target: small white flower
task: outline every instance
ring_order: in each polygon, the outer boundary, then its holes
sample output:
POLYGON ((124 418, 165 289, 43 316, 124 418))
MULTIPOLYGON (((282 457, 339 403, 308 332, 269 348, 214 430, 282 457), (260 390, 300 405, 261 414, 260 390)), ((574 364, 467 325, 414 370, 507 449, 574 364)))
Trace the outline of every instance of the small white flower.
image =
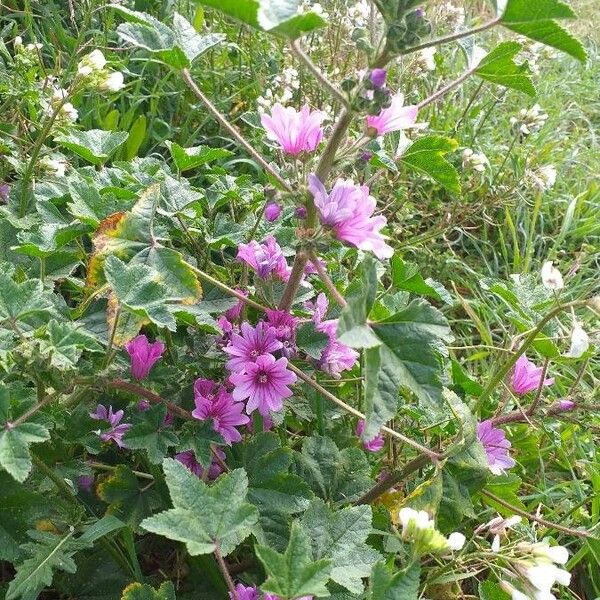
POLYGON ((450 549, 456 551, 461 550, 464 546, 466 539, 462 533, 458 532, 452 532, 448 538, 448 545, 450 549))
POLYGON ((468 169, 472 169, 480 173, 485 171, 486 167, 489 162, 486 156, 482 153, 475 153, 471 148, 464 148, 462 156, 462 162, 463 168, 468 169))
POLYGON ((491 548, 492 552, 497 553, 499 552, 500 548, 500 535, 496 534, 493 539, 491 546, 491 548))
POLYGON ((16 36, 13 43, 14 49, 16 51, 23 47, 23 40, 21 36, 16 36))
POLYGON ((67 102, 62 106, 60 110, 60 114, 69 121, 74 122, 78 119, 78 111, 71 103, 67 102))
POLYGON ((48 157, 45 157, 40 160, 40 164, 45 171, 50 175, 60 178, 64 177, 66 170, 67 165, 66 161, 62 160, 53 159, 48 157))
POLYGON ((107 62, 102 52, 98 49, 97 49, 84 56, 78 64, 78 74, 85 77, 91 75, 93 72, 102 70, 105 66, 107 62))
POLYGON ((530 597, 524 594, 518 590, 512 585, 508 582, 503 580, 500 583, 500 587, 506 592, 511 595, 511 600, 531 600, 530 597))
POLYGON ((567 563, 569 556, 568 550, 564 547, 559 545, 557 546, 550 546, 545 543, 541 542, 532 545, 532 554, 535 556, 545 558, 557 564, 563 565, 567 563))
POLYGON ((589 336, 577 321, 575 320, 573 324, 573 327, 571 335, 571 344, 570 349, 566 355, 567 356, 573 358, 579 358, 588 350, 590 343, 589 336))
POLYGON ((529 173, 529 177, 535 186, 542 192, 549 190, 554 186, 557 176, 557 169, 552 165, 546 165, 540 167, 534 171, 529 173))
POLYGON ((547 289, 555 291, 560 290, 564 287, 564 283, 562 275, 558 269, 554 267, 552 261, 546 261, 543 265, 541 271, 542 283, 547 289))
POLYGON ((42 49, 43 48, 43 44, 39 43, 30 43, 25 46, 27 51, 32 52, 36 52, 42 49))
POLYGON ((120 90, 124 87, 124 77, 121 72, 115 71, 117 72, 112 72, 100 83, 99 88, 100 90, 112 92, 116 92, 120 90))

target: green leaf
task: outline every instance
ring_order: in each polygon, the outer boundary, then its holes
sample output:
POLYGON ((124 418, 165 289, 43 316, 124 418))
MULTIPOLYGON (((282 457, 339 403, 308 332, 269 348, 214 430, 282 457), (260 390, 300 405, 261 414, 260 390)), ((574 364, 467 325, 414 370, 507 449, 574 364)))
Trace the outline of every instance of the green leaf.
POLYGON ((140 147, 144 140, 146 134, 147 124, 145 115, 140 115, 132 125, 129 131, 129 136, 126 143, 125 150, 125 160, 132 160, 137 154, 140 147))
POLYGON ((60 323, 53 319, 48 324, 46 335, 47 339, 40 340, 40 348, 42 356, 49 356, 52 366, 58 369, 71 369, 75 367, 81 356, 84 350, 97 353, 103 351, 102 345, 98 343, 94 337, 73 323, 65 322, 60 323))
POLYGON ((531 79, 529 66, 526 62, 519 64, 515 63, 514 58, 522 49, 522 45, 517 42, 506 41, 502 43, 484 57, 478 64, 474 72, 478 76, 497 85, 499 85, 517 90, 532 96, 536 96, 536 91, 531 79))
POLYGON ((194 452, 196 460, 205 468, 208 468, 212 459, 211 445, 215 444, 219 445, 224 443, 223 438, 213 430, 211 420, 203 421, 194 420, 185 423, 181 430, 178 446, 178 450, 184 452, 190 450, 194 452))
POLYGON ((128 136, 128 132, 115 132, 99 130, 79 131, 74 130, 66 134, 56 137, 55 141, 60 145, 67 148, 87 161, 95 165, 99 165, 107 161, 113 152, 127 140, 128 136))
POLYGON ((558 49, 574 57, 583 62, 587 60, 587 54, 581 42, 555 22, 554 19, 568 19, 577 17, 569 5, 559 0, 537 0, 533 2, 526 0, 504 0, 505 7, 499 22, 509 29, 519 34, 558 49))
POLYGON ((296 341, 298 348, 314 359, 319 359, 329 340, 328 336, 324 332, 317 331, 313 323, 304 323, 298 327, 296 341))
POLYGON ((326 23, 323 18, 313 12, 306 12, 298 15, 299 0, 195 0, 201 4, 214 8, 229 16, 255 28, 267 31, 278 36, 290 39, 295 39, 318 28, 323 27, 326 23))
POLYGON ((368 577, 374 564, 383 558, 378 552, 365 543, 372 530, 372 508, 368 505, 348 507, 336 511, 330 510, 321 499, 314 500, 302 517, 301 524, 311 539, 313 555, 316 559, 325 558, 331 559, 331 579, 351 592, 359 593, 363 591, 362 579, 368 577))
MULTIPOLYGON (((366 421, 364 439, 369 439, 377 435, 382 425, 397 413, 400 387, 407 388, 417 396, 422 404, 433 415, 440 412, 443 402, 442 397, 443 381, 442 358, 445 354, 444 343, 452 339, 451 332, 445 317, 435 308, 422 299, 416 299, 394 315, 383 320, 366 324, 366 310, 360 308, 360 299, 356 299, 343 313, 338 328, 338 336, 341 342, 355 348, 364 348, 365 403, 366 421)), ((364 294, 369 297, 372 292, 368 291, 364 294)))
POLYGON ((504 591, 499 587, 498 583, 489 580, 484 582, 480 582, 478 588, 479 596, 480 600, 510 600, 510 595, 504 591))
POLYGON ((139 413, 136 421, 133 425, 126 433, 124 437, 124 441, 128 448, 136 450, 145 450, 151 463, 158 464, 162 462, 166 455, 169 447, 177 445, 178 439, 174 432, 165 426, 164 422, 167 411, 166 405, 161 404, 156 404, 139 413))
POLYGON ((401 290, 408 291, 422 296, 426 296, 450 305, 453 304, 453 299, 444 287, 439 283, 429 278, 425 280, 421 275, 416 264, 406 262, 397 254, 391 259, 392 275, 392 283, 396 289, 401 290))
POLYGON ((418 562, 407 571, 391 571, 384 562, 376 564, 373 569, 370 581, 368 600, 417 600, 419 596, 420 566, 418 562))
POLYGON ((261 587, 263 591, 275 594, 282 597, 291 599, 309 595, 322 596, 330 596, 326 585, 329 579, 331 561, 327 559, 314 560, 309 538, 298 522, 293 522, 288 545, 284 553, 280 553, 267 546, 255 545, 256 554, 263 565, 268 577, 261 587))
POLYGON ((188 181, 183 178, 179 180, 167 175, 160 184, 160 194, 159 203, 157 211, 161 214, 172 216, 182 212, 192 204, 197 202, 203 198, 203 194, 191 187, 188 181))
POLYGON ((0 465, 19 482, 23 482, 30 473, 32 467, 32 463, 29 446, 33 444, 44 442, 51 438, 48 429, 41 424, 29 422, 25 422, 15 426, 6 427, 7 423, 1 424, 0 437, 0 465))
POLYGON ((119 5, 114 4, 110 6, 122 15, 129 22, 121 24, 117 27, 117 33, 124 40, 139 48, 145 49, 155 55, 162 61, 172 67, 180 69, 189 67, 196 58, 226 38, 223 34, 216 33, 200 36, 189 22, 180 13, 175 13, 173 19, 173 28, 169 27, 157 19, 146 13, 134 11, 119 5))
POLYGON ((426 136, 415 140, 405 151, 399 159, 410 167, 426 174, 452 193, 460 194, 461 190, 458 172, 452 164, 446 160, 445 155, 456 150, 458 143, 452 139, 440 136, 426 136))
POLYGON ((10 583, 5 600, 14 600, 18 598, 30 599, 35 598, 46 587, 51 585, 54 572, 60 570, 71 574, 76 572, 76 565, 72 557, 76 551, 87 546, 74 538, 74 530, 63 536, 39 531, 30 531, 29 536, 35 541, 24 544, 23 549, 30 557, 16 567, 16 575, 10 583))
POLYGON ((149 585, 138 583, 132 583, 125 588, 121 596, 121 600, 176 600, 175 589, 171 581, 165 581, 157 590, 149 585))
POLYGON ((154 487, 149 488, 146 480, 141 487, 135 474, 126 465, 117 465, 113 473, 97 484, 97 493, 100 499, 109 504, 106 515, 112 515, 125 522, 137 529, 140 522, 146 517, 157 502, 157 495, 154 487))
POLYGON ((227 555, 249 535, 252 527, 258 519, 258 510, 246 502, 248 480, 245 472, 241 468, 220 476, 210 488, 179 462, 171 459, 164 459, 163 468, 174 508, 145 519, 140 526, 146 530, 173 540, 184 542, 191 556, 213 552, 218 545, 223 555, 227 555))
MULTIPOLYGON (((515 474, 511 473, 493 477, 486 485, 486 490, 492 493, 496 496, 512 505, 523 510, 528 510, 517 494, 523 481, 515 474)), ((515 513, 487 496, 482 496, 482 500, 487 504, 492 507, 502 515, 506 517, 512 516, 515 513)))
POLYGON ((214 148, 206 146, 201 146, 184 148, 173 142, 167 142, 168 147, 172 157, 178 170, 182 172, 193 169, 213 161, 226 158, 233 156, 234 153, 224 148, 214 148))
POLYGON ((191 304, 201 297, 201 286, 191 267, 183 259, 182 255, 173 249, 164 247, 158 242, 154 229, 154 221, 161 194, 161 184, 156 183, 146 188, 130 212, 112 215, 101 224, 93 239, 94 249, 88 267, 88 283, 93 285, 105 282, 103 264, 107 256, 115 254, 122 260, 130 259, 130 266, 137 264, 150 268, 159 274, 160 286, 165 289, 166 299, 191 304))
POLYGON ((105 265, 105 274, 108 283, 111 287, 117 299, 122 305, 136 314, 145 317, 160 327, 166 327, 175 332, 176 326, 175 319, 166 306, 167 296, 167 288, 159 282, 160 276, 158 272, 142 264, 126 265, 115 256, 111 255, 106 258, 105 265))

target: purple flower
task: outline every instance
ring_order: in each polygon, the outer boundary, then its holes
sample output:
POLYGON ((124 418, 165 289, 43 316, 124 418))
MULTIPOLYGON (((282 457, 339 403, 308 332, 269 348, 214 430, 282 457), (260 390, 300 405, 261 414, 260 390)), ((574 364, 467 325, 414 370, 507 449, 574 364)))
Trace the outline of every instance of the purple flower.
MULTIPOLYGON (((379 434, 367 441, 362 440, 362 442, 364 449, 370 452, 378 452, 385 446, 385 441, 382 435, 379 434)), ((362 418, 357 423, 355 432, 358 437, 362 439, 362 435, 364 431, 365 427, 365 422, 362 418)))
MULTIPOLYGON (((234 306, 226 311, 224 315, 228 321, 235 321, 239 319, 245 304, 244 300, 239 300, 234 306)), ((246 297, 248 296, 248 292, 243 290, 236 289, 236 291, 246 297)))
POLYGON ((307 210, 305 206, 297 206, 295 210, 295 216, 300 219, 305 219, 307 215, 307 210))
POLYGON ((120 423, 124 415, 123 410, 119 410, 114 414, 111 406, 107 409, 104 405, 98 404, 95 412, 90 414, 91 419, 106 421, 112 428, 104 432, 99 432, 99 436, 102 441, 107 442, 111 440, 115 442, 120 448, 126 448, 126 447, 122 439, 125 433, 131 428, 131 424, 124 423, 120 423))
POLYGON ((336 335, 338 322, 338 319, 327 320, 323 320, 327 311, 328 305, 327 297, 322 292, 317 298, 314 307, 310 307, 314 310, 313 320, 317 330, 327 335, 329 339, 328 343, 322 352, 317 364, 318 368, 322 370, 335 378, 340 378, 342 371, 351 369, 357 361, 359 355, 355 350, 339 342, 336 335))
MULTIPOLYGON (((197 461, 194 453, 192 450, 188 450, 175 455, 175 459, 187 467, 195 475, 200 478, 204 475, 204 467, 197 461)), ((217 461, 213 460, 209 467, 208 478, 212 480, 217 478, 223 471, 223 469, 217 461)), ((225 460, 225 453, 220 449, 216 447, 216 452, 221 460, 225 460)))
POLYGON ((270 201, 271 202, 267 202, 264 212, 265 219, 269 222, 273 222, 277 220, 281 214, 283 209, 278 203, 270 201))
MULTIPOLYGON (((281 600, 279 596, 273 594, 265 593, 264 598, 264 600, 281 600)), ((295 599, 298 600, 313 600, 314 596, 310 595, 312 596, 305 596, 295 599)))
POLYGON ((223 387, 210 380, 202 379, 197 379, 194 386, 195 408, 192 412, 192 416, 199 420, 213 419, 213 429, 221 435, 226 443, 230 445, 234 442, 239 442, 242 438, 236 426, 245 425, 251 420, 243 412, 244 407, 243 403, 235 401, 229 392, 223 387))
POLYGON ((296 382, 296 375, 287 369, 288 362, 286 358, 275 359, 270 353, 258 357, 255 362, 250 362, 246 364, 243 372, 231 375, 229 379, 234 385, 233 397, 237 400, 248 399, 246 410, 249 415, 256 409, 264 416, 268 415, 270 410, 276 412, 281 410, 283 406, 283 399, 291 396, 292 392, 287 386, 296 382))
POLYGON ((94 477, 89 475, 83 475, 78 478, 78 487, 83 490, 89 493, 91 492, 93 487, 94 481, 94 477))
POLYGON ((383 215, 372 216, 376 206, 376 201, 369 193, 369 187, 355 185, 352 180, 338 179, 330 193, 326 192, 325 188, 316 175, 312 174, 309 177, 309 189, 313 196, 322 224, 332 228, 336 238, 346 242, 364 251, 372 251, 379 259, 390 258, 393 254, 393 249, 385 243, 384 237, 379 231, 388 223, 383 215))
POLYGON ((319 111, 311 111, 308 105, 304 105, 300 112, 291 107, 284 108, 279 102, 273 106, 271 115, 263 114, 260 121, 267 132, 268 138, 279 143, 285 153, 295 156, 303 152, 313 152, 321 141, 323 134, 321 124, 326 115, 319 111))
POLYGON ((229 370, 233 372, 243 371, 247 363, 256 361, 258 357, 271 353, 282 348, 283 346, 282 342, 277 339, 275 328, 271 327, 266 323, 261 321, 254 328, 247 322, 242 323, 241 328, 241 335, 236 334, 232 334, 229 346, 225 347, 223 350, 231 356, 226 365, 229 370))
POLYGON ((414 126, 416 122, 418 111, 418 106, 414 105, 404 106, 404 98, 403 94, 397 94, 393 98, 389 107, 382 110, 378 116, 371 115, 367 116, 367 128, 373 131, 375 136, 380 136, 390 132, 406 129, 414 126))
POLYGON ((275 329, 275 337, 283 344, 282 353, 288 358, 295 353, 295 348, 296 330, 298 323, 298 319, 293 317, 289 312, 271 309, 266 309, 268 324, 275 329))
POLYGON ((156 341, 151 344, 145 335, 139 335, 124 345, 130 357, 131 361, 131 373, 134 378, 140 380, 147 377, 153 365, 160 359, 166 346, 160 341, 156 341))
POLYGON ((280 247, 273 236, 268 236, 262 244, 253 240, 247 244, 240 244, 238 248, 238 252, 237 256, 238 260, 245 262, 257 273, 260 278, 265 279, 272 275, 284 281, 289 280, 290 269, 280 247))
POLYGON ((0 185, 0 201, 5 203, 8 199, 10 192, 10 187, 7 183, 3 183, 1 184, 0 185))
POLYGON ((510 441, 506 439, 504 431, 498 428, 494 427, 491 420, 486 420, 478 424, 477 429, 477 435, 486 452, 489 470, 495 475, 500 475, 504 473, 506 469, 512 468, 516 463, 509 455, 510 441))
POLYGON ((366 162, 370 161, 373 156, 373 152, 369 151, 363 151, 360 156, 360 159, 366 162))
MULTIPOLYGON (((538 389, 543 375, 543 368, 534 366, 536 365, 527 359, 526 355, 522 354, 518 359, 515 365, 512 376, 511 385, 512 390, 515 394, 522 395, 531 391, 538 389)), ((544 386, 551 386, 554 382, 554 378, 546 378, 543 383, 544 386)))
POLYGON ((381 88, 385 85, 387 74, 387 70, 382 68, 376 68, 371 71, 370 76, 370 81, 374 88, 381 88))
MULTIPOLYGON (((259 593, 256 586, 245 586, 242 584, 236 584, 235 588, 238 600, 259 600, 259 593)), ((229 598, 233 600, 233 596, 231 592, 229 592, 229 598)))

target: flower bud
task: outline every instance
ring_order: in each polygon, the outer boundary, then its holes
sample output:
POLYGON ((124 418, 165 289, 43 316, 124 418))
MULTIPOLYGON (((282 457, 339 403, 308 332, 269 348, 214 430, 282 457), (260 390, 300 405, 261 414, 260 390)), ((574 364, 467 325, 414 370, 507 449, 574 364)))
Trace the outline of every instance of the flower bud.
POLYGON ((278 203, 270 201, 266 205, 264 213, 265 219, 269 222, 273 222, 277 220, 280 216, 282 212, 282 207, 278 203))
POLYGON ((369 79, 374 88, 379 89, 377 88, 381 88, 385 85, 387 74, 387 70, 382 68, 376 68, 371 71, 369 79))
POLYGON ((544 286, 549 290, 555 291, 560 290, 564 287, 564 283, 563 278, 559 270, 553 266, 553 261, 548 261, 543 264, 541 271, 542 282, 544 286))

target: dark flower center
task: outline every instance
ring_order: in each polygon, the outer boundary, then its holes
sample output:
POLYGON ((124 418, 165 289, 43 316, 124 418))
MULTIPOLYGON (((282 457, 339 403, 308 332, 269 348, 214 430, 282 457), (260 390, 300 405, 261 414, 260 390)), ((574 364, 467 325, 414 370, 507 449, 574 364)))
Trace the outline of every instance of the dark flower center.
POLYGON ((258 375, 258 382, 264 384, 268 382, 268 377, 266 373, 263 372, 258 375))

